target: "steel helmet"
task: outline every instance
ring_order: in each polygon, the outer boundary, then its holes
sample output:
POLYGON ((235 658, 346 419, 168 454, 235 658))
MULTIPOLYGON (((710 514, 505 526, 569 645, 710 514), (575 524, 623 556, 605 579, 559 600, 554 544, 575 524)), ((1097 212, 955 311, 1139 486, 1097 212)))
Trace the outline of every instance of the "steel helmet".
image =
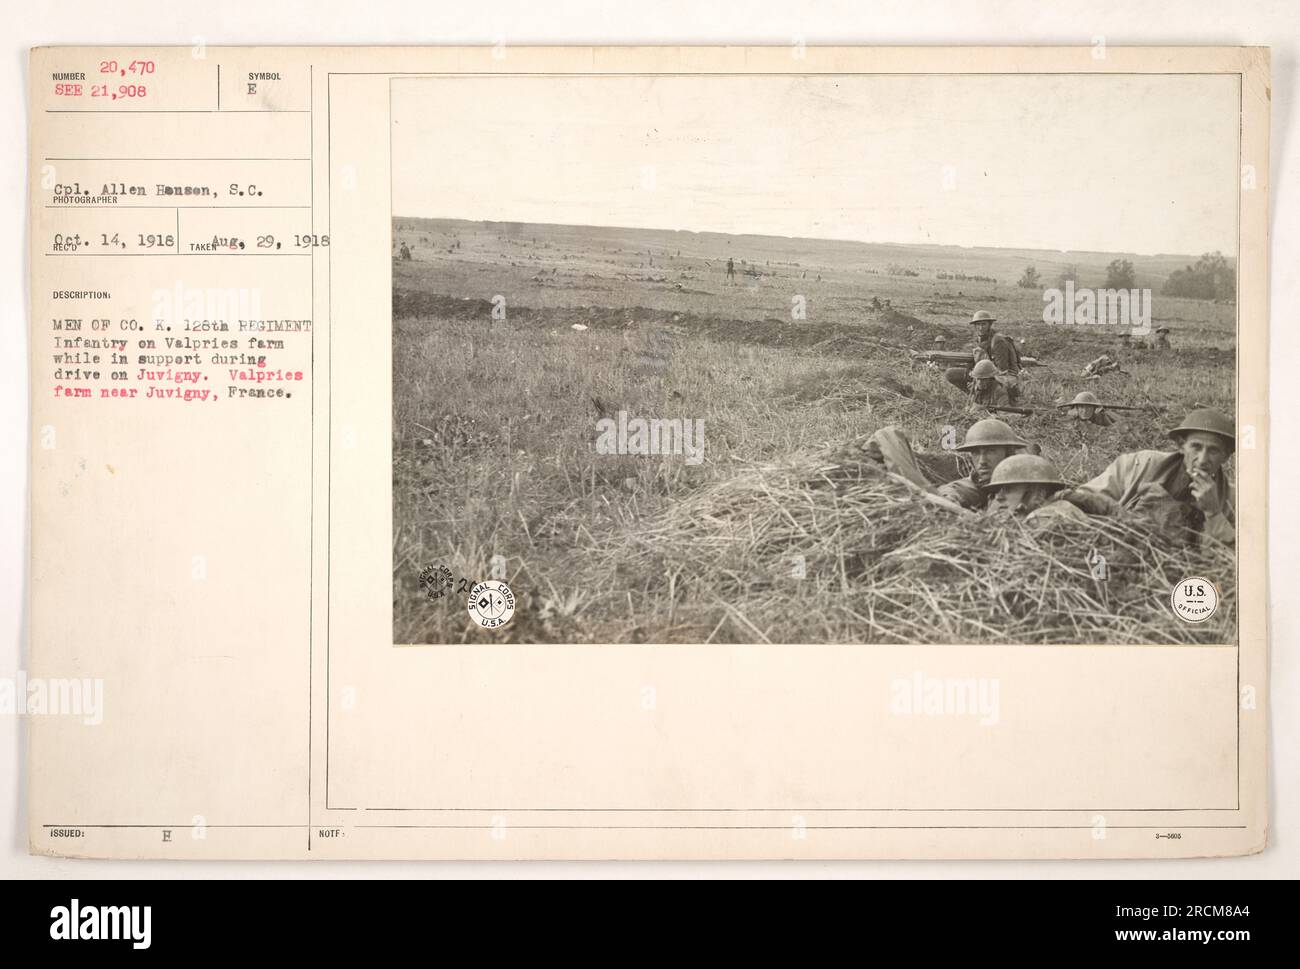
POLYGON ((1055 405, 1059 408, 1066 408, 1078 406, 1103 406, 1095 394, 1087 391, 1078 393, 1073 400, 1069 402, 1055 405))
POLYGON ((1065 487, 1066 483, 1052 462, 1040 456, 1029 454, 1018 454, 1007 458, 996 466, 986 487, 992 489, 1002 486, 1017 484, 1039 484, 1065 487))
POLYGON ((1235 449, 1235 427, 1232 419, 1213 408, 1202 408, 1190 412, 1179 426, 1168 431, 1168 436, 1176 441, 1181 441, 1182 435, 1191 431, 1201 431, 1215 434, 1226 439, 1235 449))
POLYGON ((946 338, 943 334, 939 334, 934 337, 934 343, 942 344, 946 342, 946 338))
POLYGON ((1020 438, 1013 429, 1001 420, 990 418, 978 421, 967 430, 963 444, 955 450, 962 451, 969 451, 975 448, 1001 446, 1020 449, 1028 447, 1027 442, 1020 438))
POLYGON ((972 324, 976 324, 986 322, 996 322, 996 318, 986 311, 979 311, 974 313, 969 323, 972 324))
POLYGON ((997 368, 989 359, 982 359, 976 363, 971 373, 972 377, 979 379, 994 377, 997 375, 997 368))

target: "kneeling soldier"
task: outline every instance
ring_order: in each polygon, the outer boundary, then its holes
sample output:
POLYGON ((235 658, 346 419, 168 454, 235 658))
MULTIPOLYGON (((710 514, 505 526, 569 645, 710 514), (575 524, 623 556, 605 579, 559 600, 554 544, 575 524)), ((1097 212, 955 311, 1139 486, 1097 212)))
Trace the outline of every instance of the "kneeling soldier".
MULTIPOLYGON (((1021 370, 1020 353, 1013 339, 1005 334, 996 332, 993 325, 998 320, 986 311, 979 311, 974 314, 969 324, 975 327, 977 343, 973 348, 973 361, 990 360, 1011 403, 1015 403, 1019 395, 1018 381, 1021 370)), ((962 390, 968 392, 968 379, 972 369, 968 367, 952 367, 945 372, 945 380, 962 390)))

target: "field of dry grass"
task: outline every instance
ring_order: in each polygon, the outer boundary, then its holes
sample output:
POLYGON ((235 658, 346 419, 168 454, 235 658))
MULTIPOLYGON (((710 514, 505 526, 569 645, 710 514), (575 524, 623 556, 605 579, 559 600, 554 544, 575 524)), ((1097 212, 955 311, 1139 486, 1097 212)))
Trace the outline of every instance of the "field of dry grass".
POLYGON ((941 332, 951 348, 968 346, 970 312, 988 308, 1048 366, 1031 371, 1023 391, 1034 415, 1008 419, 1072 480, 1090 478, 1121 451, 1166 446, 1164 431, 1195 405, 1234 409, 1234 307, 1158 296, 1159 280, 1187 259, 1133 257, 1141 284, 1155 288, 1155 319, 1173 327, 1173 353, 1132 350, 1120 354, 1125 372, 1086 382, 1079 372, 1098 353, 1118 353, 1113 329, 1045 326, 1040 293, 1011 284, 1030 261, 1049 279, 1067 262, 1079 266, 1081 285, 1102 285, 1108 254, 1042 254, 546 226, 509 226, 397 219, 394 238, 411 246, 412 260, 394 259, 393 536, 395 642, 1235 642, 1234 571, 1231 550, 1181 548, 1133 526, 1105 522, 1041 533, 975 516, 958 520, 860 469, 855 449, 875 428, 901 424, 919 449, 938 453, 979 416, 932 368, 913 365, 905 348, 929 348, 941 332), (622 410, 635 417, 703 420, 704 461, 693 467, 680 456, 598 455, 596 421, 622 410), (519 605, 511 625, 493 634, 469 623, 461 596, 426 599, 417 579, 422 568, 443 565, 470 581, 490 577, 492 556, 501 556, 519 605), (1171 615, 1165 600, 1175 580, 1198 570, 1220 581, 1226 601, 1210 623, 1187 627, 1171 615), (1073 425, 1049 405, 1085 389, 1143 408, 1109 429, 1073 425), (1097 580, 1085 562, 1094 552, 1106 555, 1110 575, 1097 580), (937 279, 939 272, 991 276, 997 283, 937 279), (728 285, 723 270, 728 255, 736 260, 739 281, 728 285), (791 319, 793 298, 803 297, 807 319, 791 319), (504 297, 504 319, 491 319, 495 296, 504 297), (889 267, 910 267, 919 277, 890 275, 889 267))

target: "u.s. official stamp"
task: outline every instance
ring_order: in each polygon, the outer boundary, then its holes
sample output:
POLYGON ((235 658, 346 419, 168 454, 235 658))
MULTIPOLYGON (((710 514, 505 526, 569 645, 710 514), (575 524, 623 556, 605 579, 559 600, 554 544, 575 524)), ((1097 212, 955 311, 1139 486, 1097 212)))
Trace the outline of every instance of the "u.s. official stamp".
POLYGON ((1171 605, 1175 614, 1186 622, 1195 623, 1203 622, 1211 618, 1217 609, 1219 596, 1216 585, 1205 577, 1193 576, 1181 580, 1171 592, 1171 605))

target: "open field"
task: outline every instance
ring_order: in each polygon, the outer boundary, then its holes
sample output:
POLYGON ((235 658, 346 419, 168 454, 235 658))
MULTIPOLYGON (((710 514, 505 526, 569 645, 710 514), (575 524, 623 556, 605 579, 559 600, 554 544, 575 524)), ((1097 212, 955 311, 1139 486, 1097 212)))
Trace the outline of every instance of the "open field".
POLYGON ((1171 326, 1174 352, 1119 351, 1113 328, 1044 325, 1040 290, 1019 290, 1013 282, 1031 262, 1050 286, 1065 264, 1078 266, 1080 286, 1102 286, 1112 254, 1036 253, 602 228, 471 223, 396 218, 394 243, 410 245, 413 258, 393 261, 394 642, 856 642, 1235 642, 1235 599, 1229 550, 1165 548, 1159 538, 1100 524, 1086 534, 1032 535, 1018 524, 954 518, 858 472, 855 446, 880 426, 899 423, 919 449, 939 454, 979 416, 935 369, 912 365, 905 348, 926 349, 943 332, 951 350, 970 346, 970 312, 986 308, 1046 366, 1029 372, 1023 391, 1033 416, 1007 418, 1074 482, 1096 475, 1119 451, 1166 446, 1164 431, 1195 405, 1234 411, 1235 306, 1159 296, 1160 282, 1195 256, 1132 257, 1140 285, 1154 289, 1154 321, 1171 326), (520 605, 510 626, 494 635, 469 623, 461 595, 427 601, 417 579, 422 567, 446 565, 456 577, 488 578, 492 555, 501 555, 520 605), (621 411, 632 417, 703 420, 704 458, 596 454, 597 420, 621 411), (1163 599, 1194 563, 1220 579, 1225 601, 1213 621, 1193 628, 1173 619, 1163 599), (1107 429, 1068 423, 1050 404, 1084 389, 1113 402, 1146 406, 1107 429), (1088 382, 1079 371, 1103 351, 1120 357, 1125 372, 1088 382), (1102 549, 1115 566, 1108 580, 1089 576, 1084 556, 1102 549), (949 541, 967 542, 971 554, 956 559, 940 548, 949 541), (939 273, 989 276, 997 283, 935 278, 939 273), (790 318, 794 298, 803 297, 807 319, 790 318), (725 281, 727 257, 736 259, 737 282, 725 281), (504 319, 491 319, 495 296, 503 297, 504 319), (1060 567, 1054 584, 1038 565, 1060 567))

